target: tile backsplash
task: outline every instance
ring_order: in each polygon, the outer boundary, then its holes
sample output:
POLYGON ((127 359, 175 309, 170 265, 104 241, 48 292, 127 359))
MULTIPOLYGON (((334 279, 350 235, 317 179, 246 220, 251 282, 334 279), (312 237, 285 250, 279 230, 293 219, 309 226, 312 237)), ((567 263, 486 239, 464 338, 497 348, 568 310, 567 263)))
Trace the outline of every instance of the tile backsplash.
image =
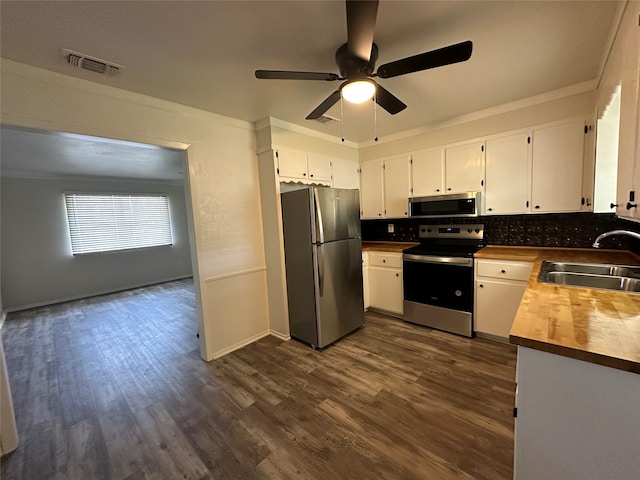
MULTIPOLYGON (((362 238, 366 241, 389 241, 418 242, 418 226, 428 224, 460 224, 481 223, 485 224, 485 244, 492 245, 530 246, 578 248, 590 248, 596 237, 602 233, 617 229, 630 230, 640 233, 640 223, 622 220, 611 214, 597 214, 586 212, 581 213, 486 216, 470 218, 408 219, 362 220, 362 238), (393 233, 389 233, 389 224, 393 224, 393 233)), ((613 236, 602 241, 602 248, 625 249, 640 254, 640 241, 627 236, 613 236)))

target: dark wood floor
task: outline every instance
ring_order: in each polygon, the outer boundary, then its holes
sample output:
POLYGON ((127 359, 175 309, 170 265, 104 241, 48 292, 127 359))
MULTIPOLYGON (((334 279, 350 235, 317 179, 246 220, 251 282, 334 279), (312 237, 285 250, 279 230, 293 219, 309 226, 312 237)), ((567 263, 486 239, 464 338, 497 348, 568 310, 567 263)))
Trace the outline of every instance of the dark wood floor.
POLYGON ((465 339, 368 312, 365 327, 320 353, 296 341, 266 338, 211 363, 200 361, 195 333, 195 301, 191 281, 183 281, 11 314, 2 330, 20 437, 19 449, 1 459, 1 480, 20 479, 289 479, 512 479, 515 350, 510 346, 477 339, 465 339))

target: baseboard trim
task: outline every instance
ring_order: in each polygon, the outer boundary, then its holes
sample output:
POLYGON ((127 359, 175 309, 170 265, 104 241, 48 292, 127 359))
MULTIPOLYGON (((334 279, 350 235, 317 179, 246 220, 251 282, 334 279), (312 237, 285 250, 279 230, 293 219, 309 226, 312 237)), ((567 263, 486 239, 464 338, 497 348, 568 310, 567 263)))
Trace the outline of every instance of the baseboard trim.
POLYGON ((265 337, 270 335, 270 330, 265 330, 265 331, 243 340, 242 341, 230 346, 213 353, 212 360, 214 360, 241 348, 265 337))
POLYGON ((47 300, 30 304, 11 307, 7 307, 3 313, 3 317, 2 321, 4 321, 4 317, 8 313, 57 304, 72 301, 121 292, 160 284, 189 278, 193 278, 193 275, 182 276, 174 277, 158 281, 154 281, 149 283, 134 284, 129 286, 88 293, 84 294, 56 299, 47 300))
POLYGON ((272 329, 269 331, 270 335, 282 340, 287 341, 291 340, 291 336, 287 334, 287 335, 281 333, 272 329))

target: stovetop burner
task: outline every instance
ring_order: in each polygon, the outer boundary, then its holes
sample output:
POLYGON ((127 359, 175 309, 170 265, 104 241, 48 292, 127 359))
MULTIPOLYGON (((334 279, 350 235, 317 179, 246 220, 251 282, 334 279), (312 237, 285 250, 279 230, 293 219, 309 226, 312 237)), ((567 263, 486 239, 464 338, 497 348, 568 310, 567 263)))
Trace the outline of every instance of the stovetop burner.
POLYGON ((405 250, 404 252, 408 254, 421 255, 467 257, 473 257, 474 253, 484 246, 484 224, 470 224, 468 225, 420 225, 419 229, 420 245, 405 250))

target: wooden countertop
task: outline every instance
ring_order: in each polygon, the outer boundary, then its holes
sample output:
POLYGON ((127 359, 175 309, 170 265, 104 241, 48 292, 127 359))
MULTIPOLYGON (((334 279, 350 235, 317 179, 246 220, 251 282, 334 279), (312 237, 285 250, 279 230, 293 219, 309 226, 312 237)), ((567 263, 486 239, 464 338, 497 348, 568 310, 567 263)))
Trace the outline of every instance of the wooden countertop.
POLYGON ((640 374, 640 294, 636 294, 539 283, 537 279, 543 260, 640 265, 640 257, 630 252, 617 250, 575 249, 488 246, 478 252, 476 258, 529 261, 534 263, 527 287, 510 332, 510 342, 519 345, 547 352, 640 374))
POLYGON ((362 241, 362 250, 367 251, 374 250, 372 251, 394 252, 401 253, 404 249, 419 245, 419 243, 405 242, 380 242, 362 241))

